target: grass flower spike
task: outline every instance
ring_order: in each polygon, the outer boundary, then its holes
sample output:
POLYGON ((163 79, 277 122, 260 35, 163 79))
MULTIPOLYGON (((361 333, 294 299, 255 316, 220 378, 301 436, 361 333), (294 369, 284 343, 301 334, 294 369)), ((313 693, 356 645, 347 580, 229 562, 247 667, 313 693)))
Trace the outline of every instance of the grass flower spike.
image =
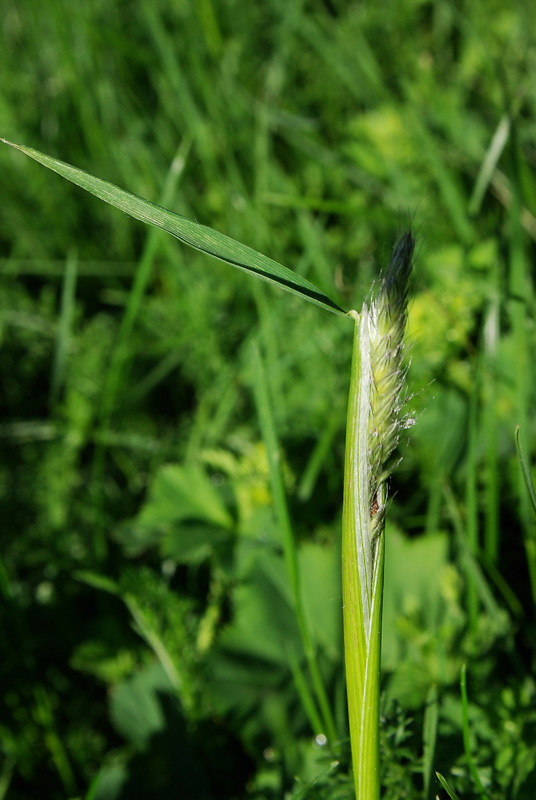
POLYGON ((343 587, 345 655, 350 728, 356 797, 360 800, 376 800, 380 792, 378 728, 379 724, 380 656, 384 551, 383 535, 387 497, 387 481, 395 463, 393 456, 402 430, 414 422, 404 411, 406 369, 403 365, 403 340, 407 317, 408 286, 414 249, 414 238, 409 230, 398 241, 378 291, 369 306, 365 303, 360 314, 350 312, 356 323, 348 415, 343 518, 343 587))
POLYGON ((407 298, 414 246, 412 234, 408 230, 397 243, 376 300, 372 302, 369 314, 370 361, 371 381, 368 450, 370 476, 371 540, 375 541, 382 531, 387 496, 386 481, 395 465, 390 458, 398 444, 401 429, 411 426, 413 419, 403 414, 405 381, 407 369, 402 366, 403 340, 407 319, 407 298))

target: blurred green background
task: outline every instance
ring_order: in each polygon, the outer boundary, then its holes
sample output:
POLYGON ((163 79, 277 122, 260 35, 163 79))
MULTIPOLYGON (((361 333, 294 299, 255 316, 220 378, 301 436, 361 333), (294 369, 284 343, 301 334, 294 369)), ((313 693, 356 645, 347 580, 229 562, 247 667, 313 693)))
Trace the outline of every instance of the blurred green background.
MULTIPOLYGON (((360 308, 401 230, 412 220, 418 241, 410 316, 410 407, 417 417, 393 481, 387 533, 382 754, 384 798, 430 798, 440 791, 432 770, 440 771, 464 798, 482 797, 464 748, 459 680, 462 663, 468 666, 470 753, 488 798, 534 798, 536 790, 535 638, 536 550, 534 520, 515 447, 514 428, 520 424, 526 457, 534 462, 534 240, 536 236, 536 50, 533 2, 390 0, 380 3, 333 0, 166 0, 48 0, 42 3, 2 1, 0 134, 60 158, 255 247, 306 276, 344 308, 360 308)), ((341 635, 340 546, 342 472, 353 324, 244 275, 120 214, 5 146, 1 149, 0 245, 1 749, 0 798, 163 798, 212 800, 351 797, 341 635), (300 683, 304 659, 287 579, 253 388, 251 343, 261 346, 281 448, 286 490, 300 557, 304 597, 339 738, 330 749, 311 727, 300 683)))

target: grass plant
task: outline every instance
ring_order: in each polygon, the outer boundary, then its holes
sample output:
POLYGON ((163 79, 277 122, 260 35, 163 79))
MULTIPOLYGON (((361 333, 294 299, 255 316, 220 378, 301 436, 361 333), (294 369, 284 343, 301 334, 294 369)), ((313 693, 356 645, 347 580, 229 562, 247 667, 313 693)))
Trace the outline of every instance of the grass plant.
MULTIPOLYGON (((392 456, 398 444, 401 429, 413 423, 411 417, 402 415, 406 371, 403 365, 403 341, 407 318, 408 284, 412 267, 414 240, 410 230, 398 240, 376 298, 359 313, 347 312, 355 323, 344 482, 345 492, 343 516, 343 590, 346 678, 356 800, 380 798, 379 726, 380 674, 385 514, 387 506, 387 481, 392 468, 392 456)), ((219 233, 168 211, 36 150, 1 140, 131 216, 165 230, 193 247, 296 294, 325 309, 340 314, 345 313, 311 283, 263 255, 219 233)), ((317 655, 304 608, 295 540, 285 497, 278 442, 259 348, 253 350, 255 394, 261 430, 268 454, 271 486, 295 612, 315 698, 308 695, 305 703, 314 730, 324 731, 332 747, 337 735, 328 698, 317 663, 317 655)), ((171 659, 161 657, 162 647, 154 650, 170 674, 171 659)), ((297 685, 308 691, 300 677, 297 685)), ((177 689, 181 682, 178 677, 173 682, 177 689)), ((151 644, 154 637, 144 635, 151 644)))
POLYGON ((363 758, 384 800, 450 798, 532 800, 536 792, 534 566, 534 274, 536 219, 533 142, 535 49, 530 8, 520 3, 324 2, 266 0, 263 4, 142 0, 123 5, 84 0, 75 14, 65 0, 30 5, 7 0, 3 5, 1 134, 77 165, 135 194, 142 215, 169 208, 178 231, 238 262, 270 253, 271 283, 250 276, 110 208, 7 147, 0 147, 3 199, 0 221, 0 497, 2 504, 0 571, 0 798, 166 799, 178 791, 190 800, 341 800, 355 794, 346 694, 341 565, 345 451, 352 327, 362 347, 361 326, 340 310, 370 308, 381 292, 380 266, 389 264, 397 219, 414 209, 422 232, 407 322, 411 353, 411 410, 418 422, 401 441, 401 463, 389 481, 389 510, 378 546, 384 548, 381 671, 371 706, 379 739, 363 758), (229 236, 213 240, 204 223, 229 236), (463 664, 467 670, 467 692, 459 686, 463 664))
POLYGON ((356 798, 380 798, 379 734, 380 664, 384 559, 385 555, 384 528, 387 503, 387 479, 390 473, 390 461, 398 443, 400 432, 411 420, 402 416, 405 373, 402 360, 404 334, 407 315, 407 293, 412 264, 414 241, 410 230, 397 243, 377 296, 371 303, 370 311, 366 303, 358 316, 354 311, 356 327, 347 429, 347 444, 345 466, 345 497, 343 513, 343 591, 346 675, 356 798))

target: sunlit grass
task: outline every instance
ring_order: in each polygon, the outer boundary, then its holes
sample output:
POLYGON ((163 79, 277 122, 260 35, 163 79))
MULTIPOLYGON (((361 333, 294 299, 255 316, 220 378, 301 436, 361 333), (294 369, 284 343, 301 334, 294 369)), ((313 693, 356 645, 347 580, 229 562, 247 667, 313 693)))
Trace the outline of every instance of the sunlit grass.
MULTIPOLYGON (((8 0, 3 11, 1 135, 62 159, 244 243, 292 269, 344 309, 360 307, 406 218, 416 215, 416 278, 409 311, 412 407, 417 419, 393 484, 386 539, 381 746, 383 797, 436 797, 436 771, 458 797, 480 796, 463 741, 460 670, 467 663, 470 755, 485 795, 529 800, 534 796, 533 677, 534 521, 514 442, 514 426, 521 425, 525 465, 534 464, 534 298, 532 272, 536 210, 531 123, 534 115, 532 18, 522 4, 340 4, 178 4, 144 0, 126 6, 84 2, 77 15, 61 0, 29 7, 8 0)), ((351 323, 210 260, 110 209, 3 147, 0 255, 2 565, 0 579, 5 619, 1 791, 9 798, 96 796, 114 779, 122 797, 167 797, 181 775, 189 798, 347 797, 351 792, 340 629, 342 598, 337 574, 351 323), (311 688, 272 504, 273 483, 253 389, 251 342, 260 346, 282 461, 281 472, 302 578, 304 612, 336 729, 338 767, 311 723, 311 688), (199 469, 234 523, 216 529, 211 516, 181 517, 180 486, 200 492, 204 479, 183 483, 199 469), (147 641, 160 642, 189 689, 186 715, 147 641), (115 581, 117 597, 73 578, 81 570, 115 581), (146 637, 130 630, 129 605, 142 609, 146 637), (185 763, 166 757, 167 748, 188 755, 185 763)))

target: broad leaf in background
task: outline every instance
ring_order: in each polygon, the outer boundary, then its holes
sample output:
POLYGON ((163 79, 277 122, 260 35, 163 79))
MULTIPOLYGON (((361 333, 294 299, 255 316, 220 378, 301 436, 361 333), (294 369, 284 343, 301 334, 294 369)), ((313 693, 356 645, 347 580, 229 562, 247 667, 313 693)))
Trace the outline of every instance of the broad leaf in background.
MULTIPOLYGON (((444 685, 456 674, 457 665, 453 667, 443 650, 447 648, 444 639, 437 634, 447 615, 445 601, 440 592, 441 583, 447 580, 445 572, 448 568, 448 537, 442 533, 408 541, 391 523, 386 538, 386 567, 384 597, 384 616, 385 622, 382 641, 382 665, 385 672, 390 673, 387 694, 411 708, 418 707, 426 698, 431 685, 437 683, 444 685)), ((455 620, 448 620, 456 631, 455 620)))
MULTIPOLYGON (((221 633, 218 640, 218 654, 213 663, 217 665, 214 671, 214 690, 223 709, 242 702, 245 706, 258 702, 258 694, 250 692, 255 680, 251 673, 244 684, 251 663, 256 663, 256 672, 265 664, 269 683, 280 680, 282 675, 289 674, 289 649, 301 655, 302 646, 282 555, 266 552, 259 553, 247 581, 238 586, 234 593, 233 620, 221 633)), ((299 549, 300 570, 303 577, 303 594, 305 610, 311 621, 313 635, 325 657, 333 664, 340 662, 340 650, 336 646, 341 637, 341 626, 339 614, 341 589, 336 552, 321 545, 307 543, 299 549)))
POLYGON ((231 752, 221 746, 232 741, 232 736, 215 721, 204 721, 194 728, 188 722, 174 694, 173 689, 160 665, 150 663, 132 677, 115 687, 110 698, 110 718, 115 729, 130 744, 132 753, 128 769, 116 774, 121 761, 112 761, 104 767, 95 800, 113 800, 127 797, 136 800, 147 797, 163 800, 169 798, 169 785, 180 785, 182 796, 198 800, 221 796, 218 792, 218 781, 222 780, 234 787, 233 796, 238 796, 240 771, 249 767, 249 760, 238 743, 234 741, 231 752), (206 768, 206 764, 217 762, 215 774, 206 768))
POLYGON ((147 668, 117 686, 112 693, 110 699, 110 718, 115 729, 136 748, 142 750, 148 743, 152 735, 165 730, 166 724, 162 706, 158 699, 159 694, 173 695, 174 687, 160 664, 154 662, 147 668))
POLYGON ((161 467, 155 476, 150 488, 147 500, 136 517, 122 524, 117 531, 117 538, 123 545, 128 556, 133 557, 156 545, 160 547, 162 557, 170 557, 181 563, 198 563, 212 554, 215 548, 225 546, 233 541, 235 534, 233 519, 224 504, 222 498, 206 473, 199 466, 184 466, 176 464, 168 464, 161 467))
POLYGON ((242 244, 231 238, 208 227, 190 220, 119 188, 113 184, 93 176, 82 170, 40 152, 32 148, 10 142, 2 138, 1 141, 17 149, 58 174, 127 214, 141 221, 162 229, 194 248, 229 263, 266 281, 277 285, 325 309, 344 316, 344 311, 313 284, 293 271, 247 246, 242 244))

